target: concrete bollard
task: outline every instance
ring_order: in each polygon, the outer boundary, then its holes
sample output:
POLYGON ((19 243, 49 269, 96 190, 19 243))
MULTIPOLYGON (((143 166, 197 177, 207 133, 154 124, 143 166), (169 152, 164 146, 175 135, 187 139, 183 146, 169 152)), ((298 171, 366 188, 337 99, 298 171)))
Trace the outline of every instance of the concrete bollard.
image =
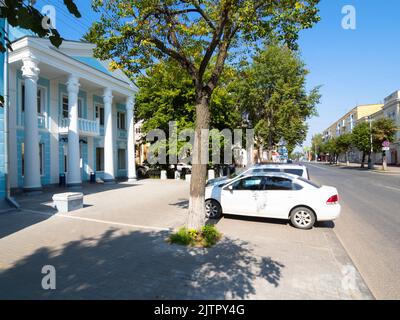
POLYGON ((186 182, 191 182, 191 174, 186 174, 185 178, 186 182))
POLYGON ((161 180, 167 180, 167 171, 166 170, 162 170, 161 173, 161 177, 160 175, 161 180))
POLYGON ((180 180, 181 179, 181 175, 179 171, 175 171, 175 180, 180 180))
POLYGON ((208 170, 208 180, 215 179, 215 171, 213 170, 208 170))

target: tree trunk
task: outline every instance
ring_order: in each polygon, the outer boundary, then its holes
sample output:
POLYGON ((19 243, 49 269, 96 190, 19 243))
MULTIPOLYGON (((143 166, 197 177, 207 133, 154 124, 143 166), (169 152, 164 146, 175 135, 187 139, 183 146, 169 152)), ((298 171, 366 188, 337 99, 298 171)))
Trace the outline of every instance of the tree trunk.
POLYGON ((209 146, 209 139, 202 138, 202 132, 209 129, 210 120, 209 101, 209 96, 204 93, 200 93, 197 98, 196 109, 195 134, 193 150, 192 171, 192 175, 190 187, 189 212, 188 213, 187 228, 190 229, 200 230, 205 224, 206 219, 205 212, 205 190, 207 171, 207 163, 209 151, 208 144, 209 146), (206 151, 207 155, 204 154, 206 151))
POLYGON ((387 171, 387 158, 385 150, 382 155, 383 159, 382 157, 382 169, 383 171, 387 171))
POLYGON ((365 162, 366 154, 367 153, 363 152, 362 159, 361 168, 364 168, 365 166, 365 162))

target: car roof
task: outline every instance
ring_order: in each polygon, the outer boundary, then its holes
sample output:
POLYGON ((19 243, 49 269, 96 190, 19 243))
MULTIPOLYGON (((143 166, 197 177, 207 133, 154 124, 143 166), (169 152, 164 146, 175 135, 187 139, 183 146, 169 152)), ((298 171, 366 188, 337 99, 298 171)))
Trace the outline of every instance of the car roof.
POLYGON ((269 168, 282 168, 280 167, 299 169, 305 169, 306 167, 306 166, 299 164, 292 164, 276 163, 274 163, 269 164, 259 164, 253 165, 250 169, 269 168))
POLYGON ((254 176, 257 177, 278 177, 289 178, 293 180, 297 179, 300 177, 298 176, 293 174, 282 172, 256 172, 258 173, 254 173, 246 175, 239 178, 246 178, 254 176))

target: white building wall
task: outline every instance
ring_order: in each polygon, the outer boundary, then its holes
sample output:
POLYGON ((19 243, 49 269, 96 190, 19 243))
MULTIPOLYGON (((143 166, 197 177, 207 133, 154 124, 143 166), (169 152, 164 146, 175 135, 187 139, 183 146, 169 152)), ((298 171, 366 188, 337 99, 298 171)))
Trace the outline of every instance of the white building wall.
POLYGON ((50 113, 49 122, 50 136, 51 164, 51 177, 50 184, 57 184, 59 181, 59 128, 59 103, 58 99, 59 95, 59 82, 53 79, 50 83, 50 113))
POLYGON ((9 171, 10 169, 9 175, 11 189, 18 186, 18 166, 14 164, 18 164, 17 151, 17 111, 17 89, 16 70, 13 68, 9 68, 9 94, 10 98, 9 119, 9 164, 10 162, 9 171))

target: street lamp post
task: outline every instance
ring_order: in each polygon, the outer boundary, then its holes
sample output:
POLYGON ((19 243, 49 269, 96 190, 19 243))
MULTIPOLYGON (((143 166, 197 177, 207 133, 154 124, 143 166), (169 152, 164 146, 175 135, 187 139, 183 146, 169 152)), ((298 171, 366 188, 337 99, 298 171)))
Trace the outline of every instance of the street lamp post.
POLYGON ((373 169, 372 159, 371 159, 373 151, 373 144, 372 127, 372 117, 370 116, 367 118, 369 119, 370 135, 370 153, 368 159, 368 169, 373 169))

